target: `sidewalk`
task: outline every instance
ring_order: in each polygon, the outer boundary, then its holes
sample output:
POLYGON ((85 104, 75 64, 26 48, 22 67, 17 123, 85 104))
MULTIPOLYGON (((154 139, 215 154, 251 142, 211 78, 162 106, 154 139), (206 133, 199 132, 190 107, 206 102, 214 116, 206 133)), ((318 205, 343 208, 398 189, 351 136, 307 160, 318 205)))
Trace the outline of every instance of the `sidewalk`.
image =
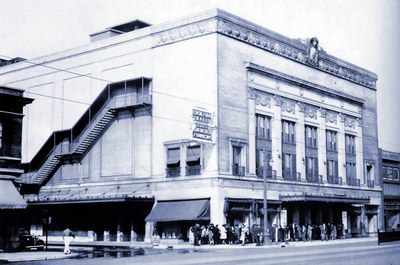
MULTIPOLYGON (((239 244, 235 245, 224 244, 220 244, 212 246, 208 245, 196 246, 191 245, 188 243, 181 244, 172 246, 172 249, 198 248, 211 249, 219 249, 242 248, 260 248, 291 247, 314 246, 343 244, 347 244, 373 242, 377 244, 377 237, 368 237, 364 238, 358 238, 340 239, 325 241, 316 240, 303 242, 304 241, 297 241, 289 242, 286 244, 283 242, 275 243, 271 243, 265 246, 258 246, 254 243, 247 244, 243 246, 239 244)), ((167 245, 160 244, 159 246, 154 246, 154 248, 171 248, 171 246, 167 245)))
POLYGON ((37 251, 33 250, 29 251, 8 253, 0 253, 0 264, 10 262, 31 261, 35 261, 57 259, 76 258, 80 257, 79 250, 80 247, 86 248, 91 247, 105 247, 128 248, 140 247, 144 248, 165 249, 195 249, 193 248, 202 249, 220 249, 218 250, 226 249, 249 248, 257 249, 270 248, 293 247, 330 245, 337 244, 348 244, 374 242, 377 244, 377 237, 372 237, 368 238, 355 238, 324 241, 290 242, 287 244, 281 242, 279 243, 271 243, 265 246, 257 246, 253 243, 242 246, 240 244, 236 245, 221 244, 212 246, 208 245, 194 246, 187 243, 176 245, 163 245, 153 246, 149 244, 139 244, 128 242, 95 242, 85 243, 75 242, 71 245, 72 253, 68 255, 65 255, 62 250, 62 242, 52 242, 51 246, 49 245, 50 250, 46 251, 37 251))
POLYGON ((37 261, 52 260, 56 259, 75 258, 79 256, 79 254, 77 253, 72 253, 67 255, 62 252, 64 251, 40 251, 33 250, 29 251, 18 252, 6 253, 0 253, 0 264, 4 264, 10 262, 32 261, 37 261))

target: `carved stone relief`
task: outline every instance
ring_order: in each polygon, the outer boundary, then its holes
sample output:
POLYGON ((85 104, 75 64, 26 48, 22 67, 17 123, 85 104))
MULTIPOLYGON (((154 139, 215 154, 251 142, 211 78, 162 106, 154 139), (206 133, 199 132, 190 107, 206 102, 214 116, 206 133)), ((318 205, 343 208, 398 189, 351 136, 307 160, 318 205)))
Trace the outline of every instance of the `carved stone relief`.
POLYGON ((332 112, 328 111, 326 113, 326 121, 330 122, 331 123, 337 124, 337 113, 332 112))
POLYGON ((345 127, 351 128, 355 128, 355 121, 357 121, 353 118, 346 116, 345 115, 344 120, 345 127))
POLYGON ((255 100, 256 105, 267 106, 265 107, 271 108, 271 97, 263 93, 260 93, 256 92, 255 99, 255 100))
POLYGON ((356 66, 337 61, 321 49, 319 48, 317 38, 312 38, 313 42, 308 45, 300 41, 283 37, 265 29, 249 26, 248 23, 239 19, 235 19, 235 22, 230 21, 229 15, 221 13, 214 17, 205 20, 177 26, 171 29, 162 30, 152 33, 154 40, 154 47, 185 39, 191 38, 206 34, 217 32, 230 37, 238 39, 276 54, 296 61, 303 64, 307 64, 336 76, 370 88, 375 88, 377 77, 371 73, 367 73, 362 69, 356 66))
POLYGON ((317 109, 309 105, 306 105, 305 110, 305 117, 308 117, 313 119, 317 119, 317 109))
POLYGON ((287 100, 283 100, 282 103, 282 111, 284 111, 290 113, 295 114, 295 103, 291 101, 287 100))

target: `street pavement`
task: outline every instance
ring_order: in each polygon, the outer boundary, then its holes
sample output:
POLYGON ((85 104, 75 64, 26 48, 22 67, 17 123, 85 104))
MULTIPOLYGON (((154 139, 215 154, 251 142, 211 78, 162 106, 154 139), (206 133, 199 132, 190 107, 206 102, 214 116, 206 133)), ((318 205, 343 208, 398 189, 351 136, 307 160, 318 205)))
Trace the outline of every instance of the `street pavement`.
MULTIPOLYGON (((81 264, 85 265, 104 264, 110 265, 139 264, 147 265, 164 264, 176 265, 207 264, 217 264, 221 265, 228 264, 250 264, 254 265, 261 264, 280 264, 296 264, 305 265, 316 264, 320 265, 325 264, 339 264, 370 265, 374 264, 385 265, 400 265, 400 242, 394 242, 381 245, 377 244, 376 238, 366 238, 362 239, 350 239, 329 241, 297 242, 292 242, 287 245, 283 244, 274 244, 267 246, 257 247, 253 244, 244 246, 236 245, 224 245, 195 247, 188 245, 184 245, 174 246, 172 250, 162 246, 157 248, 145 249, 144 255, 132 255, 127 257, 123 254, 110 255, 110 253, 102 255, 95 255, 90 258, 90 248, 75 248, 74 256, 69 256, 70 259, 42 260, 18 262, 18 260, 8 260, 20 264, 30 264, 34 265, 49 264, 55 264, 59 265, 68 264, 81 264)), ((0 261, 4 258, 4 253, 0 253, 0 261)))

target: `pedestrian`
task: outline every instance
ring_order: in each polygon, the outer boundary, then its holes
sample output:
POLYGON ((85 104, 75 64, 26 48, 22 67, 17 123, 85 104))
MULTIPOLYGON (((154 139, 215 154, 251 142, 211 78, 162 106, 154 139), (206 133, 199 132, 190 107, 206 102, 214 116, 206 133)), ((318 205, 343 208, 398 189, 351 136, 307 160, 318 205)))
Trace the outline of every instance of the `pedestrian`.
POLYGON ((212 223, 208 226, 207 232, 208 236, 208 239, 210 246, 213 245, 214 245, 214 229, 215 229, 212 223))
POLYGON ((221 229, 220 232, 220 239, 222 244, 226 244, 227 238, 227 233, 226 224, 223 224, 221 229))
POLYGON ((199 224, 194 224, 196 225, 192 227, 193 237, 194 240, 193 243, 194 246, 200 246, 199 241, 199 237, 200 239, 201 232, 199 224))
POLYGON ((75 240, 75 236, 69 228, 66 228, 63 232, 64 250, 64 254, 69 254, 71 253, 70 248, 70 243, 74 238, 75 240))
POLYGON ((313 240, 313 228, 309 223, 308 225, 308 231, 307 229, 308 239, 309 241, 313 240))
POLYGON ((240 237, 240 228, 238 224, 235 224, 234 228, 235 234, 235 244, 239 244, 240 242, 239 243, 240 237))
POLYGON ((241 245, 244 246, 246 241, 246 237, 249 233, 249 229, 247 228, 245 224, 242 224, 241 231, 240 242, 241 240, 241 245))

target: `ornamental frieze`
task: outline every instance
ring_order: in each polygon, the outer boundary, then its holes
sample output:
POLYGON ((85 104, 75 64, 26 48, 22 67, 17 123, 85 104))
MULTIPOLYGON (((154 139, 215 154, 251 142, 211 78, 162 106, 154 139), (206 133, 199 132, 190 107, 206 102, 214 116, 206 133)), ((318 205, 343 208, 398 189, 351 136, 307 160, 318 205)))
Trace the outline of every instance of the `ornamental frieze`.
POLYGON ((353 128, 354 130, 355 126, 356 119, 346 116, 345 115, 344 121, 345 127, 352 128, 353 128))
POLYGON ((330 122, 331 123, 337 124, 337 118, 338 114, 334 112, 327 111, 326 114, 326 121, 330 122))
POLYGON ((308 105, 306 105, 305 110, 305 117, 308 117, 312 119, 317 119, 317 109, 314 108, 308 105))
POLYGON ((306 44, 298 40, 294 40, 260 27, 254 25, 234 17, 225 12, 218 12, 215 17, 183 25, 178 25, 171 29, 161 29, 152 33, 154 40, 153 47, 156 47, 178 41, 212 33, 219 33, 239 40, 281 56, 315 68, 325 72, 364 86, 375 89, 377 77, 363 69, 339 60, 320 49, 318 39, 314 37, 306 44))
POLYGON ((287 100, 283 100, 282 103, 282 109, 281 107, 282 111, 284 111, 290 113, 295 114, 295 103, 291 101, 287 100))
POLYGON ((256 93, 255 97, 255 101, 256 105, 267 106, 265 107, 271 108, 271 97, 268 96, 262 93, 256 93))

